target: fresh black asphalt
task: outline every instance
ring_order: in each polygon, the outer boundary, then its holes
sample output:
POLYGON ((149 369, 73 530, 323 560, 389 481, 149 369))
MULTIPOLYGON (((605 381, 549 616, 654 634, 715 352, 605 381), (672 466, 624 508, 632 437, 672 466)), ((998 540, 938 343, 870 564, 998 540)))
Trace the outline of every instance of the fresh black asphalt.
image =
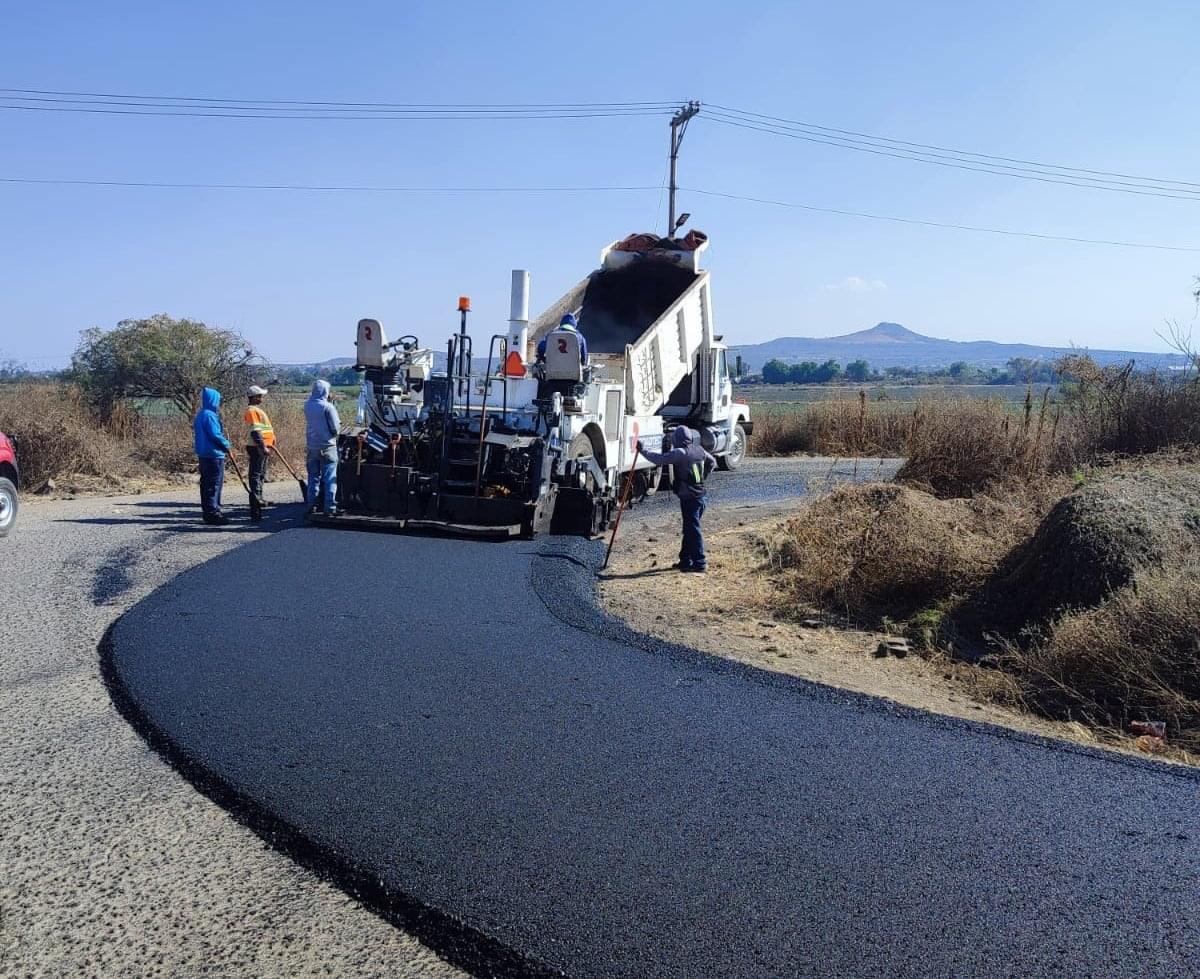
POLYGON ((416 930, 432 946, 477 973, 631 977, 1200 975, 1200 781, 1190 773, 959 723, 637 638, 596 612, 590 587, 602 547, 565 539, 502 544, 297 528, 235 550, 173 580, 122 617, 105 643, 109 683, 128 714, 190 777, 257 827, 416 930))

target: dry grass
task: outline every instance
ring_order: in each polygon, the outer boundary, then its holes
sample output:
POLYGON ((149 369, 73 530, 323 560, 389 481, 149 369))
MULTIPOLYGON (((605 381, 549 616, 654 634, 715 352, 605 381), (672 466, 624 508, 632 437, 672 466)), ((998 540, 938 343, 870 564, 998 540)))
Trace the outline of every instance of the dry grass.
POLYGON ((1020 415, 1006 411, 999 402, 967 399, 938 403, 932 410, 918 411, 905 449, 906 461, 897 477, 901 482, 925 488, 940 497, 967 497, 1016 482, 1027 483, 1037 477, 1069 471, 1075 465, 1077 456, 1073 440, 1073 425, 1050 405, 1048 390, 1036 404, 1030 394, 1020 415))
POLYGON ((33 487, 49 479, 71 475, 120 477, 130 475, 132 467, 119 438, 98 425, 77 388, 54 384, 15 384, 0 386, 0 429, 15 440, 24 484, 33 487))
POLYGON ((754 432, 751 438, 750 450, 753 454, 772 456, 806 453, 835 456, 894 456, 903 453, 911 429, 914 410, 911 405, 872 402, 867 399, 865 390, 856 395, 813 402, 800 411, 773 409, 769 406, 756 407, 754 432))
POLYGON ((1200 633, 1197 620, 1200 615, 1200 564, 1142 577, 1137 586, 1120 589, 1098 607, 1066 613, 1053 624, 1046 637, 1023 648, 1012 646, 1003 662, 1016 681, 1023 703, 1044 716, 1082 721, 1091 726, 1125 731, 1134 720, 1165 720, 1170 741, 1190 751, 1200 751, 1200 633))
POLYGON ((1076 423, 1076 437, 1082 450, 1090 455, 1113 454, 1132 455, 1150 453, 1169 448, 1200 445, 1200 370, 1194 369, 1178 373, 1134 372, 1130 365, 1100 367, 1087 357, 1074 356, 1063 359, 1060 366, 1070 383, 1068 406, 1076 423))
MULTIPOLYGON (((71 385, 38 383, 0 386, 0 429, 15 439, 24 484, 33 489, 48 479, 63 480, 72 477, 99 478, 115 488, 126 480, 142 480, 196 472, 191 419, 178 415, 144 417, 129 409, 117 410, 107 422, 101 422, 77 388, 71 385)), ((304 462, 304 421, 301 400, 283 400, 267 406, 281 447, 287 452, 288 461, 301 473, 304 462)), ((237 446, 246 444, 248 436, 239 401, 223 412, 227 431, 237 446)), ((275 479, 287 475, 279 465, 272 468, 275 479)))
POLYGON ((883 619, 901 620, 942 608, 981 583, 1020 537, 1031 530, 1036 517, 1028 506, 983 496, 970 500, 941 500, 919 491, 892 484, 843 486, 808 506, 786 524, 780 537, 769 544, 771 563, 779 580, 781 601, 797 610, 813 606, 834 609, 857 624, 878 625, 883 619))

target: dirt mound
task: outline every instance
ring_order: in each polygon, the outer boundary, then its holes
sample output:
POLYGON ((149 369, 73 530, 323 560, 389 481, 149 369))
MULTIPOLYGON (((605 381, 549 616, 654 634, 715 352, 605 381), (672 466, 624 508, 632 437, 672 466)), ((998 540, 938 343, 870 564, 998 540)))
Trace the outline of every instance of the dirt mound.
POLYGON ((1119 589, 1134 585, 1140 576, 1193 563, 1200 552, 1200 470, 1191 465, 1115 472, 1066 496, 1051 509, 1030 540, 1015 549, 981 591, 970 616, 1010 635, 1047 624, 1066 610, 1093 608, 1119 589))
POLYGON ((772 556, 782 578, 783 592, 798 605, 811 604, 838 608, 852 620, 875 623, 881 618, 901 619, 965 593, 985 579, 1020 534, 1023 521, 1018 508, 983 496, 970 500, 940 500, 926 493, 892 483, 842 487, 812 504, 785 525, 779 540, 773 542, 772 556))

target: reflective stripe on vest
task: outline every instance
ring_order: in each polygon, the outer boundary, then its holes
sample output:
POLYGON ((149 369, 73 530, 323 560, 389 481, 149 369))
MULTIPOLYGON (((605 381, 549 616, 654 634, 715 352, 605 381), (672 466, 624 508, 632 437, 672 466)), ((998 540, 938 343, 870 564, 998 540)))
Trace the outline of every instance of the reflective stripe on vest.
POLYGON ((256 406, 252 406, 247 409, 244 420, 249 424, 251 432, 259 432, 265 445, 274 445, 274 434, 272 425, 266 412, 256 406))

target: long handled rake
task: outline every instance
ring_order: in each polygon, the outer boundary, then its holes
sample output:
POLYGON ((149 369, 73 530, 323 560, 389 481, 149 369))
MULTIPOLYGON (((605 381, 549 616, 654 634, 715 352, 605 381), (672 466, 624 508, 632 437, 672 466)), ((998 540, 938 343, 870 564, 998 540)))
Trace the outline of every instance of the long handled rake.
POLYGON ((640 455, 640 443, 635 449, 635 454, 626 478, 626 484, 623 491, 609 544, 600 570, 604 570, 609 562, 623 513, 628 503, 634 479, 636 464, 640 455))

